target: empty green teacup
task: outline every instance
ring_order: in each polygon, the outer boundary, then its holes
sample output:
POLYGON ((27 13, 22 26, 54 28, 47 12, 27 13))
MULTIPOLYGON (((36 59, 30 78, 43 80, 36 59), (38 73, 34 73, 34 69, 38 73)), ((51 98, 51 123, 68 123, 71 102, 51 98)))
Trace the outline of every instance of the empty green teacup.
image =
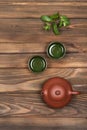
POLYGON ((43 57, 39 56, 35 56, 31 58, 28 62, 28 67, 34 72, 38 72, 36 73, 44 71, 46 67, 47 66, 46 61, 43 57))
POLYGON ((63 58, 66 52, 66 50, 63 44, 59 42, 52 42, 48 45, 47 50, 47 55, 52 58, 54 59, 58 59, 63 58))

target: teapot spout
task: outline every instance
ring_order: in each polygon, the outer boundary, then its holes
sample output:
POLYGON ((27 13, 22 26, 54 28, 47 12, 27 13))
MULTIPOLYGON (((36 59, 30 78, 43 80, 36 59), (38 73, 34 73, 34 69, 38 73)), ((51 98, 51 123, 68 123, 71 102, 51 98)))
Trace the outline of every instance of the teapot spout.
POLYGON ((75 95, 79 95, 81 93, 77 91, 70 91, 69 94, 75 95))

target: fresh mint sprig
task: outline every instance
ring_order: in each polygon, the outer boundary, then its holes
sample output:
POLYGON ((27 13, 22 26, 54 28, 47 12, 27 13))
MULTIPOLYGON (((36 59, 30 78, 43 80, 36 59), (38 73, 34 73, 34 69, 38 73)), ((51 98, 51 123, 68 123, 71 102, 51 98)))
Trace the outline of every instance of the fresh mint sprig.
POLYGON ((65 28, 67 26, 70 25, 70 21, 68 17, 63 15, 61 16, 60 17, 60 21, 65 28))
POLYGON ((53 21, 51 17, 46 15, 42 15, 44 16, 41 16, 41 20, 44 22, 52 22, 53 21))
POLYGON ((57 13, 53 14, 48 16, 49 15, 43 15, 41 16, 41 20, 45 23, 43 29, 44 27, 44 30, 48 31, 52 29, 55 35, 59 35, 60 33, 60 28, 65 27, 69 25, 70 25, 70 21, 68 17, 64 15, 60 15, 59 13, 57 13))
POLYGON ((51 30, 51 24, 49 23, 45 23, 43 27, 44 29, 48 31, 51 30))
POLYGON ((52 23, 52 29, 55 35, 59 35, 60 33, 56 23, 54 23, 56 22, 52 23))

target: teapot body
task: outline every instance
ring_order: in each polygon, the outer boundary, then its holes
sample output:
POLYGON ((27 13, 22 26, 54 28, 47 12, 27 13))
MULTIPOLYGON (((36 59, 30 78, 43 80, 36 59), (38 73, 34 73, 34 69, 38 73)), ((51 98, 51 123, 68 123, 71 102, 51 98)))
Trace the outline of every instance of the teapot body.
POLYGON ((79 94, 79 92, 74 92, 72 89, 72 87, 70 83, 66 80, 62 78, 58 77, 53 77, 55 78, 52 78, 46 81, 43 86, 41 93, 43 99, 45 103, 49 106, 53 108, 59 108, 63 107, 69 103, 72 98, 72 95, 75 94, 79 94))

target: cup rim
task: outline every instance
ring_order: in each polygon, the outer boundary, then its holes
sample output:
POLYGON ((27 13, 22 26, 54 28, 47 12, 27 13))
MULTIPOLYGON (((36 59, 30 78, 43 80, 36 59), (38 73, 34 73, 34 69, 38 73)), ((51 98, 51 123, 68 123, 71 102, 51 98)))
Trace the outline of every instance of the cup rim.
POLYGON ((44 59, 44 57, 39 55, 34 55, 36 56, 31 56, 28 60, 28 70, 29 70, 34 73, 41 73, 46 70, 47 66, 47 62, 45 57, 44 59), (33 71, 30 66, 30 64, 31 60, 35 57, 40 57, 44 60, 45 66, 44 70, 43 70, 39 72, 33 71))
POLYGON ((66 52, 66 48, 64 44, 58 41, 52 41, 52 43, 51 41, 47 47, 46 52, 48 57, 54 60, 59 60, 63 58, 65 56, 66 52), (59 58, 54 58, 49 55, 48 50, 49 46, 54 43, 58 43, 61 44, 64 48, 64 52, 63 56, 62 56, 59 58))

